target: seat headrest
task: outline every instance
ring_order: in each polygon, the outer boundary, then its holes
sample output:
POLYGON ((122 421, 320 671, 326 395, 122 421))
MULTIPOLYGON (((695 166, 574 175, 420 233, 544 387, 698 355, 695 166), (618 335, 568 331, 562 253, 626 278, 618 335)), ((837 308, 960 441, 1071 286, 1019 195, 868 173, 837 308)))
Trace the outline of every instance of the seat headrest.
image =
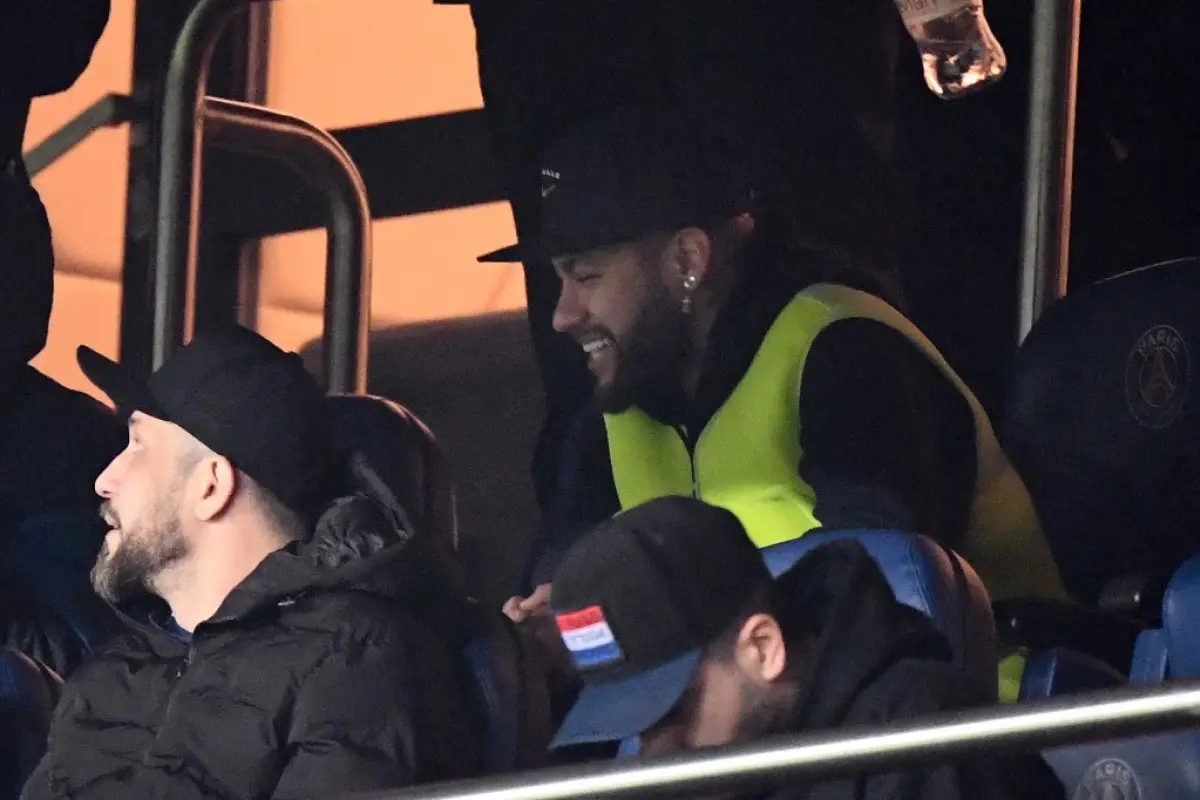
POLYGON ((965 680, 981 698, 994 698, 997 690, 998 647, 996 630, 989 597, 979 577, 966 561, 924 536, 889 530, 838 530, 811 532, 794 540, 760 550, 769 571, 778 577, 809 552, 832 541, 851 539, 860 542, 881 569, 898 601, 927 615, 951 645, 965 680))
POLYGON ((1200 547, 1200 428, 1195 360, 1200 357, 1200 259, 1189 258, 1151 266, 1078 290, 1054 305, 1038 322, 1016 356, 1000 440, 1030 492, 1070 593, 1087 604, 1094 603, 1106 582, 1121 573, 1149 571, 1167 573, 1200 547))
POLYGON ((342 446, 360 453, 395 495, 407 513, 449 544, 453 549, 457 550, 457 532, 453 483, 433 434, 415 415, 397 403, 380 397, 364 395, 333 395, 329 399, 335 435, 342 446))

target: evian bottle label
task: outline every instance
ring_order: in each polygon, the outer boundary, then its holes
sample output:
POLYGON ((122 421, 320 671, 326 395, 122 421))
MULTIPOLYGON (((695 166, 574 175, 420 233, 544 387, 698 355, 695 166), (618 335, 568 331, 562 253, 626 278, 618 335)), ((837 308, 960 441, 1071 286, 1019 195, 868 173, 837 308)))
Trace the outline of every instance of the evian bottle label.
POLYGON ((909 27, 925 23, 953 13, 961 9, 979 4, 979 0, 896 0, 896 4, 904 22, 909 27))

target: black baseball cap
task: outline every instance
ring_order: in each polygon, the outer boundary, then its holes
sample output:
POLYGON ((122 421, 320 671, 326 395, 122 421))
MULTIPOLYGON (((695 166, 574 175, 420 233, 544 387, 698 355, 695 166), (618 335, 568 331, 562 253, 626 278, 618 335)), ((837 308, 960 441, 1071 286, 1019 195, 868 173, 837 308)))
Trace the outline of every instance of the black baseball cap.
POLYGON ((741 523, 731 512, 687 497, 660 498, 612 517, 571 548, 553 577, 550 606, 563 639, 585 686, 552 742, 552 747, 620 740, 643 733, 664 717, 681 698, 699 666, 704 648, 726 629, 759 589, 771 581, 768 570, 741 523))
POLYGON ((305 368, 299 354, 285 352, 260 335, 244 327, 234 326, 217 330, 201 331, 144 381, 90 348, 79 346, 76 359, 86 376, 110 398, 124 417, 138 411, 179 426, 297 511, 308 509, 331 484, 337 462, 330 418, 324 392, 305 368))
POLYGON ((573 128, 550 146, 540 159, 540 227, 520 243, 479 256, 479 262, 530 262, 635 240, 645 235, 687 227, 713 225, 752 210, 754 192, 736 167, 729 141, 680 110, 655 106, 627 106, 573 128))

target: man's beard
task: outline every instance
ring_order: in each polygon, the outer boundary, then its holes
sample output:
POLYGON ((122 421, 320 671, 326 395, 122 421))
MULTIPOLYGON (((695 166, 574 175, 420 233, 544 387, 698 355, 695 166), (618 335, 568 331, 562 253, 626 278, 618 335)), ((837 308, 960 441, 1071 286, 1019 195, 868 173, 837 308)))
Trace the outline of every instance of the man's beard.
POLYGON ((154 592, 154 581, 166 568, 190 555, 190 547, 183 534, 177 509, 173 503, 165 502, 155 506, 147 524, 128 529, 122 526, 120 530, 121 539, 115 550, 111 551, 105 543, 91 572, 91 581, 94 591, 103 599, 111 603, 119 603, 147 592, 154 592))
POLYGON ((616 353, 616 368, 611 384, 596 386, 595 402, 605 413, 619 413, 664 395, 670 396, 682 390, 681 382, 684 368, 691 354, 690 317, 675 305, 665 287, 660 287, 648 301, 630 329, 620 338, 612 337, 616 353))
POLYGON ((750 743, 788 732, 795 710, 788 705, 780 705, 778 694, 764 691, 759 687, 747 684, 741 687, 741 706, 742 712, 735 731, 733 743, 750 743))

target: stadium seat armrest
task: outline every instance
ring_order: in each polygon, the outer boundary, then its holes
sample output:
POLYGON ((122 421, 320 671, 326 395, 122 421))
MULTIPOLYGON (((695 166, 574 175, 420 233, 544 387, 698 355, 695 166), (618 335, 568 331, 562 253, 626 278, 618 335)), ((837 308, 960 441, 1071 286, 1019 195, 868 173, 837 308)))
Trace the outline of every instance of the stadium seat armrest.
POLYGON ((1121 616, 1099 612, 1079 606, 1044 600, 1019 599, 997 602, 992 606, 1001 642, 1039 650, 1056 647, 1065 647, 1097 658, 1123 672, 1128 671, 1137 637, 1146 628, 1140 622, 1121 616))

